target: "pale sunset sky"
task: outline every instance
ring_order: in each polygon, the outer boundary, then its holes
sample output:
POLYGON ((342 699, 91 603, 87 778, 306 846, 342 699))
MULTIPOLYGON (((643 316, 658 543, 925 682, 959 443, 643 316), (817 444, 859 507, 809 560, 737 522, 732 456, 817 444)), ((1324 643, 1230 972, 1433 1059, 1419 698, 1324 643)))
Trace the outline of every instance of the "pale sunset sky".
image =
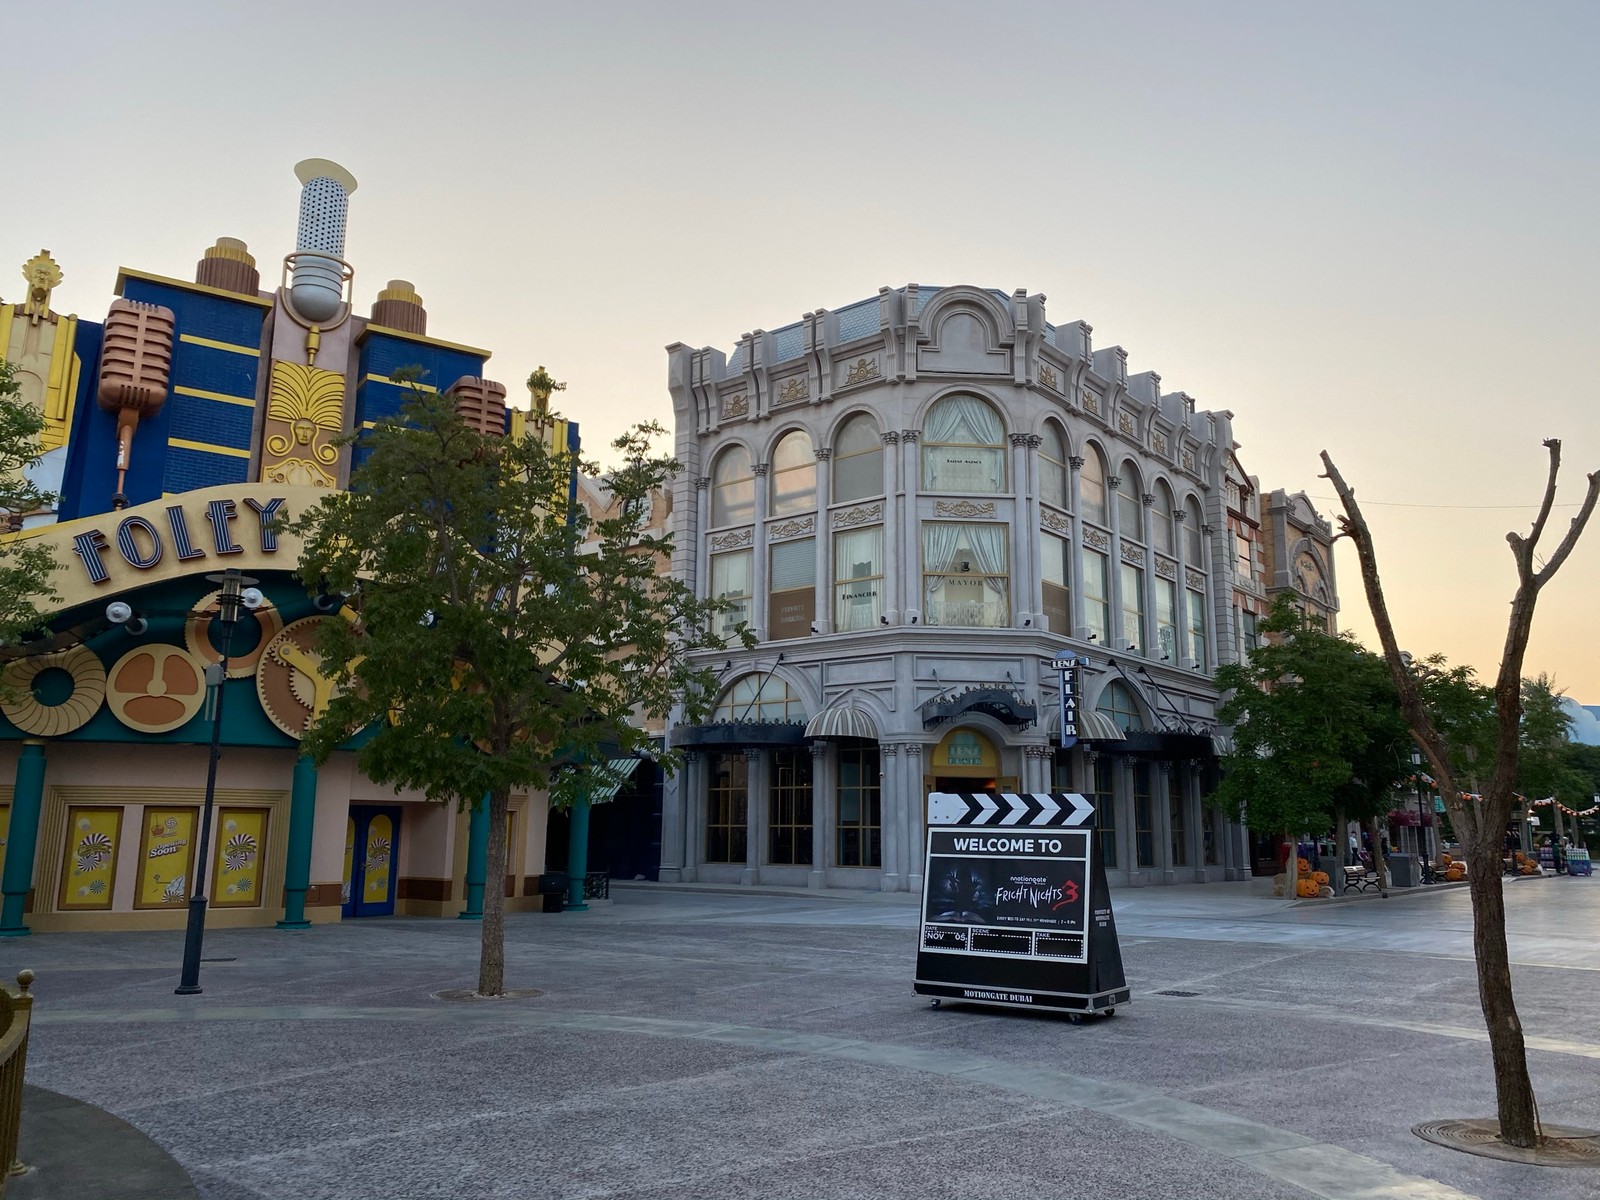
MULTIPOLYGON (((270 284, 295 235, 298 159, 332 157, 358 177, 347 236, 360 312, 390 277, 412 280, 426 301, 432 335, 493 349, 488 373, 512 389, 539 363, 570 385, 562 400, 593 454, 635 420, 671 421, 663 346, 674 341, 730 348, 739 335, 873 295, 881 285, 965 283, 1045 293, 1051 320, 1087 319, 1096 338, 1208 408, 1232 410, 1242 460, 1264 487, 1307 491, 1326 515, 1336 507, 1316 454, 1328 448, 1368 508, 1402 645, 1496 671, 1515 577, 1505 532, 1528 529, 1547 470, 1542 438, 1564 438, 1566 472, 1544 549, 1552 551, 1600 458, 1600 390, 1590 375, 1599 316, 1600 4, 1574 3, 877 3, 302 3, 60 3, 0 8, 10 98, 0 128, 7 202, 0 228, 0 297, 20 299, 20 263, 47 246, 66 272, 55 307, 103 320, 118 265, 185 278, 217 235, 246 239, 270 284)), ((1579 701, 1600 704, 1600 518, 1542 599, 1526 673, 1550 672, 1579 701)), ((1338 558, 1343 625, 1372 641, 1358 569, 1346 547, 1338 558)))

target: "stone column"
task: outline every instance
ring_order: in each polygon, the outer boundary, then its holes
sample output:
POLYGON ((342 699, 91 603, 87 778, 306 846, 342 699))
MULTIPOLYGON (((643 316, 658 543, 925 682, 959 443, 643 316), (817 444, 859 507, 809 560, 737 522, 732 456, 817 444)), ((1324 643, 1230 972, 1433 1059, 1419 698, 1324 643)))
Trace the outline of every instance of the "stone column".
POLYGON ((1138 837, 1137 816, 1133 793, 1134 787, 1134 760, 1124 756, 1114 756, 1113 785, 1118 813, 1119 841, 1126 841, 1126 849, 1123 856, 1130 884, 1144 883, 1140 873, 1143 869, 1138 862, 1138 837))
POLYGON ((692 545, 687 548, 694 565, 696 586, 694 591, 698 597, 705 598, 710 595, 709 552, 706 535, 710 517, 710 504, 709 487, 712 479, 707 476, 694 478, 695 510, 693 514, 692 545))
POLYGON ((489 798, 486 793, 474 804, 469 817, 468 846, 465 873, 465 910, 458 915, 460 920, 482 920, 484 893, 487 876, 487 855, 489 832, 489 798))
POLYGON ((918 498, 920 490, 919 430, 903 430, 900 434, 901 448, 903 502, 897 520, 905 534, 900 563, 896 569, 905 584, 906 590, 903 611, 920 614, 923 606, 923 589, 920 554, 920 530, 918 516, 918 498))
POLYGON ((1079 630, 1085 627, 1084 586, 1082 559, 1083 536, 1082 505, 1078 490, 1080 474, 1086 460, 1080 456, 1074 455, 1069 458, 1069 492, 1073 506, 1071 517, 1071 544, 1069 551, 1068 575, 1071 628, 1063 631, 1051 630, 1077 639, 1079 630))
POLYGON ((284 918, 277 923, 279 929, 302 929, 311 927, 305 916, 305 899, 309 887, 318 771, 315 761, 302 753, 296 759, 293 769, 284 890, 284 918))
POLYGON ((882 433, 884 474, 884 504, 883 517, 884 539, 884 576, 883 585, 884 615, 892 625, 902 621, 903 610, 910 605, 905 594, 906 584, 898 558, 901 542, 902 526, 906 509, 900 487, 900 434, 894 431, 882 433))
POLYGON ((832 633, 834 616, 834 574, 831 537, 828 527, 828 499, 831 495, 831 448, 820 448, 815 451, 817 478, 815 532, 815 564, 817 601, 815 605, 814 633, 832 633))
POLYGON ((698 879, 698 866, 703 862, 705 850, 705 823, 708 765, 706 755, 699 751, 687 751, 680 793, 683 830, 683 854, 680 879, 691 882, 698 879))
POLYGON ((1028 777, 1024 781, 1024 790, 1036 792, 1048 792, 1052 790, 1052 771, 1054 752, 1049 744, 1024 746, 1025 761, 1028 771, 1028 777))
POLYGON ((898 891, 902 885, 900 831, 904 823, 903 809, 908 800, 901 786, 900 743, 880 743, 880 757, 882 772, 880 784, 881 891, 898 891))
POLYGON ((1197 881, 1204 882, 1214 877, 1205 862, 1204 843, 1206 816, 1201 802, 1199 774, 1198 767, 1192 763, 1183 768, 1184 796, 1188 833, 1190 860, 1194 870, 1193 878, 1197 881))
POLYGON ((762 749, 746 750, 747 766, 747 847, 745 867, 740 876, 740 883, 750 885, 759 882, 760 864, 765 860, 764 841, 767 826, 767 812, 770 795, 770 753, 762 749))
POLYGON ((4 902, 0 909, 0 936, 12 937, 29 935, 31 931, 23 921, 28 893, 32 887, 43 794, 46 762, 45 745, 42 741, 30 739, 23 742, 16 770, 3 872, 0 882, 4 902))
POLYGON ((906 838, 904 854, 906 889, 913 892, 922 891, 925 860, 926 840, 924 835, 926 799, 923 782, 923 745, 915 742, 903 743, 903 768, 907 781, 906 791, 910 802, 905 806, 906 824, 906 838))
POLYGON ((827 886, 827 871, 831 858, 830 852, 837 817, 836 774, 834 770, 834 759, 828 743, 816 740, 810 747, 812 758, 812 862, 808 882, 809 887, 822 888, 827 886))
POLYGON ((1162 882, 1168 884, 1176 882, 1176 864, 1172 861, 1171 846, 1171 808, 1170 785, 1173 765, 1166 760, 1155 764, 1152 773, 1153 836, 1156 841, 1155 863, 1162 882))

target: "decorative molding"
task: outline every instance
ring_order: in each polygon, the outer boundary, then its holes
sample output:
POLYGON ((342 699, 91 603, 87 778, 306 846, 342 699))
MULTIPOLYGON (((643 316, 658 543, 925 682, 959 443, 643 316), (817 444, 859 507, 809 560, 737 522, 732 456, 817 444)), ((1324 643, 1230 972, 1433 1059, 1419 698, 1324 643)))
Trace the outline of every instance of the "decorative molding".
POLYGON ((279 360, 272 367, 262 445, 261 482, 333 488, 337 485, 335 473, 341 450, 335 443, 343 426, 345 378, 337 372, 279 360))
POLYGON ((881 373, 877 360, 861 357, 849 369, 844 386, 848 386, 879 378, 881 373))
POLYGON ((1185 507, 1179 506, 1174 508, 1173 519, 1176 524, 1180 526, 1184 523, 1186 515, 1185 507))
POLYGON ((1054 757, 1054 748, 1050 746, 1028 745, 1023 747, 1024 755, 1029 758, 1044 759, 1054 757))
POLYGON ((721 535, 715 536, 710 539, 710 545, 713 550, 727 550, 751 545, 753 541, 753 530, 749 528, 737 530, 721 535))
POLYGON ((1118 413, 1118 428, 1125 435, 1132 437, 1136 436, 1136 424, 1132 415, 1125 410, 1118 413))
POLYGON ((1151 437, 1151 444, 1155 452, 1164 455, 1168 452, 1168 443, 1165 434, 1158 430, 1153 430, 1151 437))
POLYGON ((1202 533, 1207 536, 1211 536, 1216 532, 1215 527, 1209 524, 1202 524, 1202 533))
POLYGON ((1071 518, 1048 508, 1041 508, 1041 523, 1045 528, 1061 534, 1070 535, 1072 526, 1071 518))
POLYGON ((1122 560, 1133 565, 1143 566, 1146 561, 1146 555, 1143 548, 1125 541, 1121 543, 1122 560))
POLYGON ((1181 453, 1181 463, 1182 469, 1191 473, 1195 473, 1195 457, 1193 451, 1188 448, 1184 448, 1181 453))
POLYGON ((727 400, 722 404, 721 415, 724 420, 747 415, 749 410, 748 395, 742 394, 727 400))
POLYGON ((1009 435, 1010 444, 1015 448, 1022 448, 1026 446, 1028 434, 1020 433, 1013 433, 1009 435))
POLYGON ((1091 389, 1085 388, 1081 394, 1082 407, 1088 412, 1096 416, 1100 416, 1100 400, 1098 394, 1091 389))
POLYGON ((1068 458, 1069 465, 1073 471, 1081 471, 1086 461, 1082 456, 1074 455, 1068 458))
POLYGON ((891 757, 895 757, 899 754, 900 744, 884 742, 880 744, 879 749, 882 754, 891 757))
POLYGON ((1082 541, 1092 547, 1104 551, 1109 551, 1110 545, 1110 537, 1108 533, 1091 526, 1084 525, 1082 541))
POLYGON ((898 445, 900 441, 900 434, 895 431, 886 431, 881 435, 881 439, 884 445, 898 445))
POLYGON ((1042 436, 1037 434, 1028 434, 1026 440, 1026 445, 1031 449, 1038 449, 1042 444, 1042 436))
POLYGON ((876 521, 881 519, 883 509, 881 504, 869 506, 857 506, 845 512, 833 515, 831 523, 834 528, 846 528, 876 521))
POLYGON ((921 433, 917 430, 902 430, 900 436, 902 441, 906 443, 913 444, 918 443, 921 433))
POLYGON ((816 460, 820 462, 826 462, 830 461, 833 455, 833 448, 820 448, 814 451, 816 460))
POLYGON ((1053 390, 1059 391, 1060 390, 1057 376, 1052 367, 1048 365, 1042 365, 1039 378, 1042 385, 1053 390))
POLYGON ((1140 497, 1143 505, 1146 507, 1152 506, 1154 504, 1156 497, 1154 493, 1144 493, 1140 497))
POLYGON ((753 476, 759 478, 768 476, 770 464, 766 462, 758 462, 753 464, 752 469, 753 476))
POLYGON ((780 405, 798 402, 807 399, 809 395, 809 376, 795 376, 783 381, 781 386, 778 399, 780 405))
POLYGON ((767 531, 769 539, 776 538, 781 539, 793 537, 802 533, 815 532, 815 518, 811 516, 801 518, 781 523, 769 525, 767 531))
POLYGON ((1155 572, 1160 577, 1171 580, 1177 580, 1178 567, 1176 562, 1158 555, 1155 559, 1155 572))
POLYGON ((922 743, 911 742, 902 744, 902 749, 908 758, 921 758, 923 747, 922 743))
POLYGON ((1115 475, 1110 475, 1106 477, 1106 484, 1109 490, 1119 490, 1122 481, 1120 477, 1115 475))
POLYGON ((1201 592, 1205 592, 1205 576, 1200 572, 1191 568, 1187 568, 1185 574, 1186 585, 1189 589, 1201 592))
POLYGON ((712 481, 710 477, 696 477, 694 480, 694 485, 697 490, 703 490, 708 489, 712 481))
POLYGON ((937 501, 935 507, 936 515, 963 517, 995 516, 995 502, 978 503, 965 499, 955 501, 937 501))

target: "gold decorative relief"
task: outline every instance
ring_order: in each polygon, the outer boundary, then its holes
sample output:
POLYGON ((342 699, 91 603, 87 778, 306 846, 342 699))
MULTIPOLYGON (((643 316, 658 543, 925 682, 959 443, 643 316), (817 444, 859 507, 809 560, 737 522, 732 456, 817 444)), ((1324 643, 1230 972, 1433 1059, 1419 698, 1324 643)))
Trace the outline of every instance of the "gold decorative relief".
POLYGON ((1084 389, 1081 394, 1082 407, 1088 412, 1098 416, 1100 412, 1100 403, 1098 394, 1090 389, 1084 389))
POLYGON ((749 408, 748 400, 746 395, 742 394, 725 401, 722 406, 721 414, 723 419, 728 419, 747 415, 749 408))
POLYGON ((104 666, 94 652, 81 644, 72 648, 15 661, 4 667, 3 680, 10 697, 0 702, 0 711, 24 733, 44 737, 64 735, 82 727, 96 714, 106 696, 107 676, 104 666), (53 704, 42 703, 33 692, 34 681, 47 670, 60 670, 69 677, 72 689, 65 699, 53 704))
POLYGON ((1158 430, 1152 432, 1152 447, 1156 453, 1164 455, 1168 452, 1168 443, 1165 434, 1158 430))
POLYGON ((809 395, 809 378, 804 376, 796 376, 786 380, 781 384, 778 403, 783 404, 793 403, 807 399, 809 395))
POLYGON ((171 645, 156 643, 139 646, 125 653, 109 671, 107 689, 107 705, 120 723, 138 732, 161 733, 173 730, 188 722, 199 712, 206 698, 204 667, 184 649, 171 645))
POLYGON ((1047 365, 1043 365, 1040 371, 1040 381, 1042 385, 1053 390, 1059 390, 1057 376, 1053 369, 1047 365))
POLYGON ((1181 454, 1181 462, 1183 470, 1193 473, 1195 470, 1195 458, 1192 450, 1185 448, 1181 454))
POLYGON ((861 357, 849 369, 846 380, 846 386, 852 385, 880 377, 880 369, 877 360, 861 357))
POLYGON ((339 448, 333 444, 343 425, 345 379, 340 373, 280 360, 273 363, 263 442, 261 482, 333 488, 338 484, 335 474, 330 470, 339 460, 339 448))

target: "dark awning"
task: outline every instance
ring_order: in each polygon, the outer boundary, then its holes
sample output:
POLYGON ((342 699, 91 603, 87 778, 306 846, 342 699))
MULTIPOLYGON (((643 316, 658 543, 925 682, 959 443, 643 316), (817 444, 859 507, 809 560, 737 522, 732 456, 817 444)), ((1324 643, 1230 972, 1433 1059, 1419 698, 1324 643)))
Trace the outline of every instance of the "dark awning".
POLYGON ((950 697, 940 697, 925 703, 922 708, 925 727, 931 727, 954 719, 968 712, 981 712, 1010 725, 1024 728, 1037 720, 1037 707, 1002 687, 977 687, 950 697))
POLYGON ((805 727, 805 737, 815 740, 860 740, 877 741, 879 734, 871 715, 849 704, 825 709, 812 718, 805 727))
POLYGON ((804 742, 806 725, 799 722, 716 722, 695 726, 682 726, 672 732, 671 743, 675 748, 712 750, 733 750, 800 746, 804 742))

